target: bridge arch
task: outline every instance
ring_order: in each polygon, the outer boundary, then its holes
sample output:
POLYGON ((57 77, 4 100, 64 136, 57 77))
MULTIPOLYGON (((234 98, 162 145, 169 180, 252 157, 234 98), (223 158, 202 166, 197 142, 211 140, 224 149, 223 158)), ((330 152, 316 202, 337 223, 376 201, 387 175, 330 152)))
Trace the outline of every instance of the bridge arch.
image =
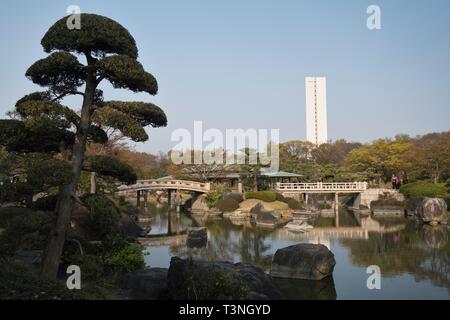
POLYGON ((187 191, 197 193, 207 193, 210 191, 211 187, 210 183, 205 183, 193 181, 185 180, 138 180, 136 184, 130 185, 123 185, 118 187, 117 195, 125 195, 132 192, 136 192, 137 198, 137 205, 140 206, 141 193, 145 194, 144 195, 144 207, 147 208, 147 197, 149 191, 158 190, 167 190, 169 194, 169 207, 171 204, 171 191, 187 191))

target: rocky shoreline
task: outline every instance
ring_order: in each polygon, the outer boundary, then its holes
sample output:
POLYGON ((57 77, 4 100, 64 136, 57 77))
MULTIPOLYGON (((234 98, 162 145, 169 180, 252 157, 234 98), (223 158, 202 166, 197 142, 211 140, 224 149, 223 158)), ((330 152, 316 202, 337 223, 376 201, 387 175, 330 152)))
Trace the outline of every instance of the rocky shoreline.
MULTIPOLYGON (((169 268, 151 268, 147 270, 125 274, 121 284, 122 295, 130 299, 153 300, 167 299, 174 300, 193 299, 197 300, 210 299, 237 299, 250 300, 283 299, 284 297, 277 284, 280 279, 300 279, 310 286, 321 286, 312 282, 324 282, 328 285, 333 282, 332 277, 333 270, 336 263, 334 256, 325 246, 312 244, 299 244, 278 250, 274 256, 271 270, 268 274, 260 268, 248 263, 235 263, 224 261, 210 261, 187 258, 172 257, 169 268)), ((331 294, 330 299, 336 296, 331 294)))

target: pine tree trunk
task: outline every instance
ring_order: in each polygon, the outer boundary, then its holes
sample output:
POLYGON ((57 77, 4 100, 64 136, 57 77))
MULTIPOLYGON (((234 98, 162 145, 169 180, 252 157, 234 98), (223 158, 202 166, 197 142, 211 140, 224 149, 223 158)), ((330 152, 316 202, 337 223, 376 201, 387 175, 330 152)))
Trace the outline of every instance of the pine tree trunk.
POLYGON ((70 222, 71 214, 74 202, 74 197, 79 181, 83 163, 88 133, 91 122, 92 107, 93 99, 96 87, 96 82, 95 77, 92 72, 89 72, 86 82, 86 86, 81 113, 80 123, 76 133, 76 140, 73 148, 72 159, 73 173, 74 175, 71 183, 60 188, 56 209, 57 215, 57 219, 56 224, 53 229, 50 236, 49 242, 45 251, 41 269, 42 276, 55 279, 57 277, 58 269, 65 242, 67 230, 70 222))

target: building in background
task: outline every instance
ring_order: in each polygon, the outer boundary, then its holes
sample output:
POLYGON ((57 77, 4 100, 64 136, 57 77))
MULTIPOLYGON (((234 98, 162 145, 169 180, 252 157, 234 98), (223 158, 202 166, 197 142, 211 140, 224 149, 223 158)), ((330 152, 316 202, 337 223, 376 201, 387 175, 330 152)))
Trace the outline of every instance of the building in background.
POLYGON ((328 141, 327 130, 327 112, 326 89, 326 77, 305 77, 306 99, 306 120, 307 140, 316 145, 319 145, 328 141))

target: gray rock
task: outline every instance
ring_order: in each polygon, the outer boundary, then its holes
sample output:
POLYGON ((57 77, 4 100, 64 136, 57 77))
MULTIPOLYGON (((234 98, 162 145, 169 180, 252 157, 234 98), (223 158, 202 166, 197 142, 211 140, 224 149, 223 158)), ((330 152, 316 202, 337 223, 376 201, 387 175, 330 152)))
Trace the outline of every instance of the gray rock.
POLYGON ((206 246, 207 242, 207 229, 204 227, 201 227, 197 228, 190 228, 188 231, 187 242, 186 242, 188 247, 193 248, 200 248, 206 246))
POLYGON ((311 280, 320 280, 328 276, 332 275, 333 270, 336 263, 334 255, 328 248, 323 245, 311 244, 298 244, 277 250, 274 256, 270 273, 273 277, 288 278, 311 280))
POLYGON ((170 299, 180 300, 187 299, 280 299, 282 295, 274 283, 272 278, 261 269, 250 264, 245 263, 217 262, 210 262, 202 260, 192 260, 173 257, 171 261, 168 276, 168 294, 170 299), (220 286, 217 291, 217 282, 220 286), (189 282, 194 285, 188 285, 189 282))
POLYGON ((125 236, 126 237, 131 237, 136 238, 141 236, 143 230, 142 229, 133 219, 126 215, 122 215, 122 216, 118 223, 118 229, 121 235, 125 236))
POLYGON ((417 209, 415 210, 417 218, 424 222, 429 223, 435 225, 439 223, 446 224, 448 220, 447 213, 447 204, 443 199, 439 198, 424 198, 418 205, 417 209))
POLYGON ((168 269, 164 268, 152 268, 147 270, 125 274, 122 280, 121 289, 126 296, 133 299, 144 300, 156 300, 165 298, 167 291, 167 281, 168 269))
POLYGON ((133 205, 129 205, 127 208, 127 213, 128 215, 136 217, 140 215, 140 211, 137 207, 133 205))

